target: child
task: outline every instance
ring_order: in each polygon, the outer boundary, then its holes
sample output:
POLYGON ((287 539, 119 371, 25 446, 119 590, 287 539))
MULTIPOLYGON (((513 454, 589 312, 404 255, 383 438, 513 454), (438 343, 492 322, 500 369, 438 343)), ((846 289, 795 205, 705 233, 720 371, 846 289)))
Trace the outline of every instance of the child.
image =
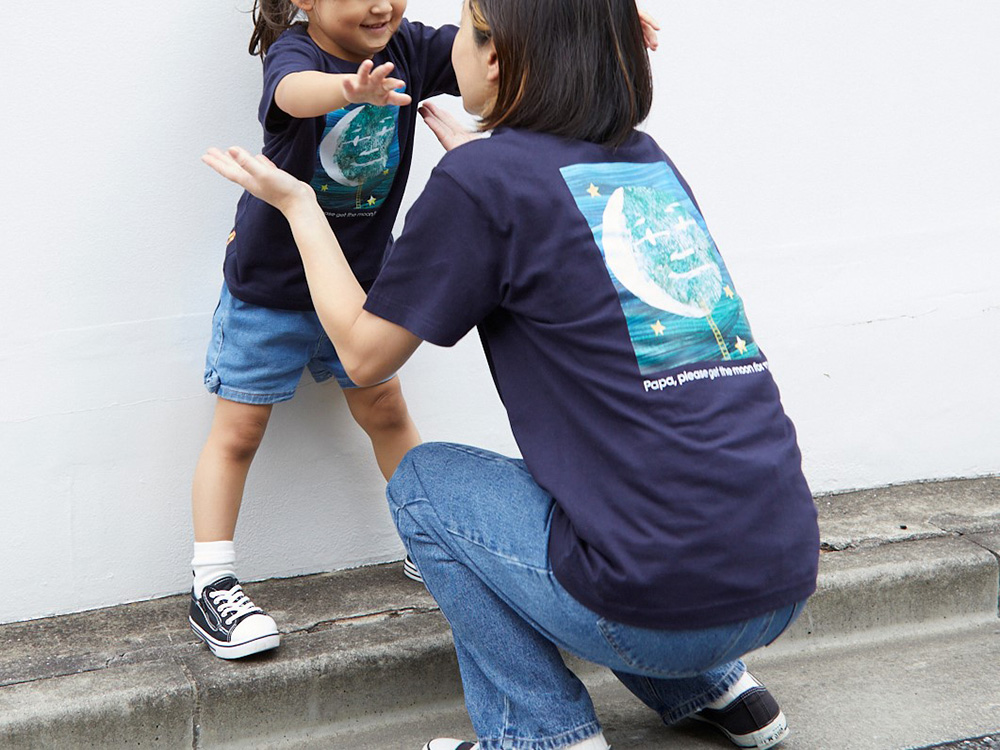
MULTIPOLYGON (((388 480, 404 454, 421 440, 409 415, 396 376, 372 387, 358 388, 349 380, 313 309, 299 255, 286 219, 265 203, 245 192, 239 201, 224 263, 225 282, 214 318, 205 376, 206 388, 219 395, 211 430, 195 471, 192 494, 195 539, 190 626, 218 657, 232 659, 278 647, 280 638, 275 622, 243 593, 235 572, 234 533, 246 477, 275 403, 291 399, 304 367, 320 382, 336 376, 353 417, 370 437, 379 469, 388 480)), ((256 0, 250 52, 263 57, 264 90, 258 113, 264 130, 264 153, 280 166, 313 185, 330 224, 346 248, 354 274, 366 289, 374 280, 389 247, 411 160, 416 111, 407 104, 442 93, 459 94, 450 57, 456 27, 434 29, 402 19, 407 0, 256 0), (297 23, 300 12, 309 20, 297 23)))

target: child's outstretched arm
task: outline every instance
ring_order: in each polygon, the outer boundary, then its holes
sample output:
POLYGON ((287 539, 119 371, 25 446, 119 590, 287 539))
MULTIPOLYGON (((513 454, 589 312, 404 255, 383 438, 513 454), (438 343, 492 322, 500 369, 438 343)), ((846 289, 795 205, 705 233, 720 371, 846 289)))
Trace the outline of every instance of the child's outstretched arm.
POLYGON ((318 317, 332 342, 349 377, 359 386, 372 385, 381 382, 396 372, 423 341, 404 328, 364 310, 366 296, 350 268, 325 215, 317 203, 314 188, 277 167, 263 155, 253 156, 241 148, 234 147, 224 151, 210 148, 201 159, 220 174, 281 211, 290 225, 303 262, 309 287, 318 317))
POLYGON ((406 106, 411 102, 411 96, 396 90, 406 85, 402 80, 389 76, 395 66, 390 61, 376 67, 371 60, 364 60, 355 74, 335 74, 316 71, 303 71, 287 74, 278 84, 275 90, 274 103, 284 112, 293 117, 302 119, 324 115, 353 103, 368 103, 381 106, 390 105, 406 106))

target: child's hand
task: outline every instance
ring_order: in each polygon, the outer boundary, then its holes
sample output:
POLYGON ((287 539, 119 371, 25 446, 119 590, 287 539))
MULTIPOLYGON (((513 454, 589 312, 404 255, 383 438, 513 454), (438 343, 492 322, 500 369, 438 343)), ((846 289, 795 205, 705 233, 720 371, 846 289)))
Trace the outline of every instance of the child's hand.
POLYGON ((656 32, 661 29, 658 22, 648 13, 640 9, 639 14, 642 26, 643 35, 646 46, 649 50, 654 51, 658 48, 658 37, 656 32))
POLYGON ((365 60, 360 65, 357 74, 345 78, 343 84, 344 95, 350 103, 367 103, 380 106, 392 105, 403 106, 409 105, 412 99, 409 95, 395 90, 405 86, 404 80, 388 77, 394 67, 393 62, 386 62, 376 68, 371 60, 365 60))
POLYGON ((483 137, 480 133, 467 130, 458 120, 449 113, 429 103, 423 103, 418 110, 426 123, 447 151, 470 141, 483 137))
POLYGON ((224 177, 239 185, 258 198, 268 203, 284 213, 299 201, 315 201, 315 194, 311 187, 278 167, 261 154, 255 157, 241 147, 230 147, 226 152, 210 147, 202 157, 202 161, 224 177))

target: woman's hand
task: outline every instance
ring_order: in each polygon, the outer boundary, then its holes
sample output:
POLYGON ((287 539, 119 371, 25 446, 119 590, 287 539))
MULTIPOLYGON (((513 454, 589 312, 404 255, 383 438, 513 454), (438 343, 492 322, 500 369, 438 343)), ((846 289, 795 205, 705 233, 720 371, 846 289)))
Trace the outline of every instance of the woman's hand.
POLYGON ((484 137, 481 133, 467 130, 454 116, 430 103, 423 103, 418 110, 425 122, 447 151, 469 142, 484 137))
POLYGON ((367 103, 379 106, 395 105, 404 106, 410 104, 412 99, 409 95, 395 90, 405 86, 404 80, 388 77, 394 68, 393 62, 387 62, 375 68, 372 60, 365 60, 360 65, 357 73, 345 78, 342 85, 344 94, 349 103, 367 103))
POLYGON ((315 203, 315 194, 311 187, 275 165, 262 154, 254 157, 244 149, 234 146, 225 151, 210 147, 202 157, 202 161, 224 177, 239 185, 258 198, 268 203, 287 215, 289 210, 305 201, 315 203))
POLYGON ((658 22, 648 13, 640 9, 639 12, 645 45, 650 50, 655 52, 658 47, 658 36, 656 32, 660 30, 658 22))

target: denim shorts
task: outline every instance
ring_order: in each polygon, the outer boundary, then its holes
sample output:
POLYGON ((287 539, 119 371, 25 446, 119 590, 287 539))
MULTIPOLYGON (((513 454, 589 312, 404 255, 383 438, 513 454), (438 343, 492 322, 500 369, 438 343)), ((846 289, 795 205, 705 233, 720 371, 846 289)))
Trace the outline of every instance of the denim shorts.
POLYGON ((204 380, 207 389, 225 399, 246 404, 271 404, 292 399, 304 369, 308 368, 315 381, 322 382, 334 377, 343 389, 356 387, 346 373, 315 312, 275 309, 251 304, 232 296, 224 283, 219 302, 213 317, 212 336, 207 353, 204 380))

